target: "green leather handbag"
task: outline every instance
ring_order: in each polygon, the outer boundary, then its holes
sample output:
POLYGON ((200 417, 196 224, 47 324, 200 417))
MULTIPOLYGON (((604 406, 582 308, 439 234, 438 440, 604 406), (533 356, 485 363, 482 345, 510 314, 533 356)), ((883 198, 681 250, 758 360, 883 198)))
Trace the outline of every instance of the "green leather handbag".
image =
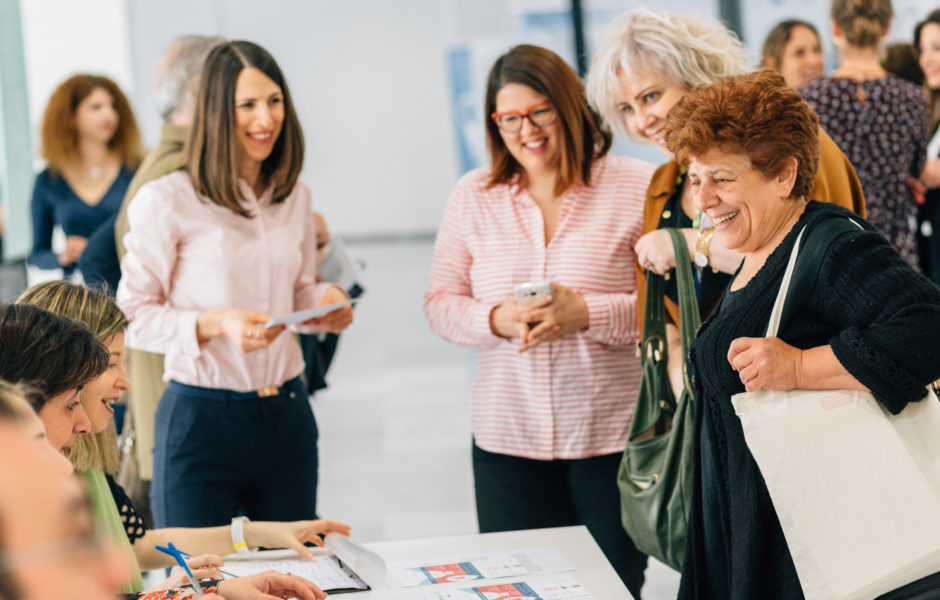
MULTIPOLYGON (((641 385, 618 475, 618 484, 621 495, 622 525, 639 550, 678 570, 682 567, 692 487, 693 463, 694 409, 690 383, 683 364, 685 386, 679 399, 674 398, 667 369, 668 359, 664 299, 664 277, 648 271, 643 336, 639 346, 643 367, 641 385)), ((682 352, 685 357, 701 321, 692 276, 692 268, 685 239, 679 230, 669 229, 676 256, 676 271, 681 324, 682 352)))

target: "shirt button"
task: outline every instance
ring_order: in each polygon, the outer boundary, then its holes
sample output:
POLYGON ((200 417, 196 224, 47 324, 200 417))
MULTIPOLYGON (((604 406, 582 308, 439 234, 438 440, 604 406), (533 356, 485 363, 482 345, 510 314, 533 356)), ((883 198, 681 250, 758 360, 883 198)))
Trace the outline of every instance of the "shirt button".
POLYGON ((296 394, 297 393, 292 391, 289 395, 290 398, 295 398, 296 394))
POLYGON ((672 212, 668 210, 664 210, 661 217, 667 219, 671 217, 672 212))

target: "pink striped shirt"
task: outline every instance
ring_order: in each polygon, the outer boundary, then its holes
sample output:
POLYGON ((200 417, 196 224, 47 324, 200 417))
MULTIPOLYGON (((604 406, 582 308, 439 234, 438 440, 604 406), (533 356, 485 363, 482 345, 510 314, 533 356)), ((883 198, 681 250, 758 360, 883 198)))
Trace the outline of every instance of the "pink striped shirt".
POLYGON ((239 187, 255 217, 249 220, 198 196, 186 171, 178 171, 142 186, 127 210, 130 229, 124 239, 127 252, 122 262, 122 276, 116 298, 131 320, 127 333, 127 345, 134 348, 165 355, 165 379, 207 388, 247 391, 280 385, 301 373, 305 364, 298 344, 290 332, 283 332, 266 348, 243 353, 224 335, 199 344, 196 334, 196 318, 201 311, 238 307, 276 316, 316 306, 330 284, 316 282, 316 241, 309 189, 299 181, 283 203, 271 203, 271 187, 258 199, 243 180, 239 187))
POLYGON ((577 186, 563 201, 556 233, 546 246, 542 213, 525 189, 510 184, 486 189, 487 169, 476 169, 461 178, 451 194, 437 236, 423 308, 433 330, 449 341, 477 348, 477 368, 470 394, 471 427, 477 445, 488 451, 537 459, 575 459, 623 451, 639 385, 641 368, 634 349, 637 342, 635 256, 633 248, 641 234, 645 193, 655 166, 625 157, 607 156, 594 163, 590 186, 577 186), (514 285, 548 278, 582 293, 589 308, 589 328, 518 354, 519 339, 508 340, 492 333, 489 323, 490 310, 507 300, 514 285))

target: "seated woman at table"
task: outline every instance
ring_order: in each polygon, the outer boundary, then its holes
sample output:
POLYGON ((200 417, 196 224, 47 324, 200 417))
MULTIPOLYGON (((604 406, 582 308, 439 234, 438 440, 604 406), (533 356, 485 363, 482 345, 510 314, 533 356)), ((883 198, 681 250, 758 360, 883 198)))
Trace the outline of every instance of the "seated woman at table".
POLYGON ((730 397, 743 391, 809 389, 867 389, 893 414, 924 397, 927 385, 940 375, 940 289, 910 267, 871 225, 846 209, 830 204, 807 200, 819 162, 817 116, 777 72, 765 71, 726 79, 694 89, 677 102, 667 118, 664 133, 667 148, 688 171, 687 181, 694 190, 695 206, 710 218, 724 247, 743 253, 743 261, 710 318, 703 323, 689 352, 688 365, 696 400, 695 475, 680 598, 802 598, 799 580, 764 480, 746 443, 730 397), (778 339, 763 336, 793 246, 804 227, 803 242, 823 220, 849 217, 862 226, 829 241, 817 279, 805 301, 781 327, 778 339))
MULTIPOLYGON (((242 547, 285 547, 293 549, 307 559, 313 555, 303 543, 323 544, 319 535, 334 532, 349 534, 349 525, 326 519, 290 522, 244 521, 238 529, 238 524, 204 528, 169 528, 148 530, 123 489, 111 477, 120 465, 111 405, 130 385, 123 366, 124 334, 128 321, 116 303, 103 293, 64 281, 53 281, 34 286, 23 294, 17 303, 36 305, 58 314, 83 321, 108 350, 110 360, 106 371, 85 386, 81 393, 82 401, 91 423, 90 433, 78 437, 67 455, 85 480, 91 492, 95 514, 111 536, 128 550, 131 558, 143 571, 174 565, 172 558, 154 549, 156 545, 165 546, 169 541, 193 555, 190 566, 202 569, 201 574, 214 579, 218 574, 213 568, 222 564, 221 555, 232 553, 242 547)), ((128 591, 140 591, 139 577, 128 591)))

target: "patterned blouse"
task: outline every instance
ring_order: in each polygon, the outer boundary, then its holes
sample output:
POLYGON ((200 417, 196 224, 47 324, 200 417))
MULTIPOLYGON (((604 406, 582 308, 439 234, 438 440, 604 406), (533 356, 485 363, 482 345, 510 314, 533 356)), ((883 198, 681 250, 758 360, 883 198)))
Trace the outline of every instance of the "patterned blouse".
POLYGON ((928 105, 923 91, 913 84, 889 74, 885 77, 860 82, 845 78, 824 78, 805 84, 798 89, 820 117, 820 125, 842 149, 855 168, 865 194, 868 221, 887 238, 906 261, 916 268, 918 263, 915 233, 917 207, 907 180, 909 176, 917 177, 923 167, 928 130, 928 105))

